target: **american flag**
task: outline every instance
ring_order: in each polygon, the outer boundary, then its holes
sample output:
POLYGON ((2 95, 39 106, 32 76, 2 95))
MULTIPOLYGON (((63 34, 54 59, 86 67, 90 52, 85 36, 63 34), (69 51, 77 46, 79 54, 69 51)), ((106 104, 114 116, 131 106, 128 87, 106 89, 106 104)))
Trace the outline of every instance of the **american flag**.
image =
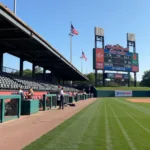
POLYGON ((87 62, 87 59, 83 51, 82 52, 82 56, 79 58, 85 59, 87 62))
POLYGON ((78 35, 78 31, 74 28, 72 24, 71 25, 71 33, 77 35, 78 35))

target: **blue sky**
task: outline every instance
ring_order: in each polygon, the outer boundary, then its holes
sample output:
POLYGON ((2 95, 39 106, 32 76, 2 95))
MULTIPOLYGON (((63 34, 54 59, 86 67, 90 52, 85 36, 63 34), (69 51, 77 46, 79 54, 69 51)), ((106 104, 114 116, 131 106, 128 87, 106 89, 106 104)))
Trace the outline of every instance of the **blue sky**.
MULTIPOLYGON (((71 20, 75 28, 79 31, 79 35, 73 37, 73 64, 81 71, 81 63, 80 59, 81 53, 82 48, 89 61, 84 62, 84 73, 89 72, 93 72, 93 65, 92 50, 94 46, 94 27, 97 26, 104 28, 105 32, 105 44, 119 44, 126 47, 126 34, 127 32, 136 34, 136 49, 139 54, 139 67, 140 71, 137 75, 139 81, 140 80, 144 71, 150 68, 150 16, 150 0, 144 0, 142 1, 134 0, 78 0, 74 1, 68 0, 17 0, 17 16, 20 18, 30 26, 37 32, 62 54, 69 60, 70 53, 69 52, 70 48, 69 41, 70 43, 68 34, 70 30, 70 22, 71 20)), ((18 61, 20 61, 16 59, 11 57, 12 63, 10 63, 10 56, 5 55, 4 61, 4 65, 13 68, 19 68, 18 61)), ((12 10, 13 10, 13 0, 2 0, 0 1, 12 10)), ((31 64, 25 63, 25 68, 31 68, 31 64)))

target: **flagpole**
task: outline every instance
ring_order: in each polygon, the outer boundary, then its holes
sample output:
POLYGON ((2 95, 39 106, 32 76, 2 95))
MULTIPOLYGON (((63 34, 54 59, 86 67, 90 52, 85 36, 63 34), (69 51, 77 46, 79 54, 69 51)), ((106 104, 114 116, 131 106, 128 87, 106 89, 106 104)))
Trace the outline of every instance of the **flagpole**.
MULTIPOLYGON (((72 63, 72 37, 73 35, 71 31, 71 26, 72 22, 70 20, 70 35, 69 33, 70 39, 70 63, 72 63)), ((70 81, 71 86, 72 85, 72 81, 70 81)))
POLYGON ((70 61, 72 64, 72 36, 73 36, 70 32, 70 61))
POLYGON ((14 13, 16 16, 16 0, 14 0, 14 13))
MULTIPOLYGON (((71 27, 70 29, 70 35, 69 33, 70 39, 70 63, 72 63, 72 40, 73 34, 71 32, 71 27)), ((70 22, 70 28, 72 23, 73 22, 70 22)))
POLYGON ((80 56, 81 60, 81 73, 83 73, 83 58, 81 57, 80 56))
POLYGON ((82 72, 83 74, 83 59, 81 59, 81 62, 82 72))
POLYGON ((83 58, 81 61, 82 72, 83 74, 83 58))

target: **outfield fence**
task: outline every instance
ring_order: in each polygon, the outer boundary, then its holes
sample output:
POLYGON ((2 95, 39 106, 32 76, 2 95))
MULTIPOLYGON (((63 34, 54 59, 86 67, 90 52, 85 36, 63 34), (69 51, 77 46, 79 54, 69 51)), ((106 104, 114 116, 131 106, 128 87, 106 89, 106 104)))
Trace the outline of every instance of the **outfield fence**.
POLYGON ((144 91, 136 90, 138 91, 134 90, 95 90, 94 93, 95 97, 150 97, 150 91, 144 91))

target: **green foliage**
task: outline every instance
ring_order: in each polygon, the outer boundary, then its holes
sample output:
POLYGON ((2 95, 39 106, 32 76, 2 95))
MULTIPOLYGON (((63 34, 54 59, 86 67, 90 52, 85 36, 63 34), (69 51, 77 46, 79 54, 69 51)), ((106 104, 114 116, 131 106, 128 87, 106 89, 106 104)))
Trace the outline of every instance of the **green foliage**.
MULTIPOLYGON (((24 70, 23 71, 23 76, 31 77, 32 75, 32 70, 30 69, 26 69, 24 70)), ((35 67, 35 73, 42 73, 43 72, 41 67, 37 67, 39 66, 35 67)), ((12 74, 19 75, 19 71, 15 71, 17 72, 12 72, 12 74)))
MULTIPOLYGON (((74 84, 83 85, 90 85, 88 84, 93 85, 95 85, 95 73, 88 73, 90 74, 85 74, 85 76, 87 76, 89 80, 87 81, 82 82, 84 81, 77 81, 73 82, 74 84)), ((108 80, 105 80, 107 86, 124 86, 128 84, 128 80, 123 81, 120 79, 112 79, 108 80)), ((103 78, 102 73, 99 73, 97 74, 98 78, 98 85, 101 86, 102 86, 100 82, 102 82, 103 78)), ((133 82, 134 80, 132 76, 130 75, 131 86, 133 86, 133 82)))
POLYGON ((95 76, 94 73, 90 73, 86 75, 88 77, 89 81, 86 82, 91 84, 94 85, 95 80, 95 76))
POLYGON ((35 68, 35 73, 42 73, 43 72, 41 67, 37 66, 35 68))
MULTIPOLYGON (((94 73, 90 73, 88 74, 83 74, 87 77, 88 77, 89 80, 87 81, 74 81, 73 84, 82 85, 94 85, 95 83, 95 74, 94 73)), ((100 73, 98 73, 98 79, 101 80, 102 80, 102 74, 100 73)))
POLYGON ((150 90, 150 88, 148 87, 130 87, 124 86, 120 86, 118 87, 98 87, 95 89, 100 90, 133 90, 138 91, 136 90, 145 91, 150 90))
POLYGON ((28 69, 25 69, 23 72, 23 76, 31 77, 32 75, 32 70, 28 69))
POLYGON ((140 84, 141 86, 145 86, 150 87, 150 70, 146 70, 148 71, 145 71, 142 77, 142 80, 140 84))

